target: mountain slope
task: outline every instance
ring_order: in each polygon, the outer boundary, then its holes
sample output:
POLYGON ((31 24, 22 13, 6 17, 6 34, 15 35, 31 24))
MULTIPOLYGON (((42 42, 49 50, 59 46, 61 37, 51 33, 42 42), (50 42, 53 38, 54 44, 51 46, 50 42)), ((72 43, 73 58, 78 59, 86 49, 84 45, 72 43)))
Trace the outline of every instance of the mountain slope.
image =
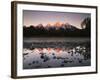
POLYGON ((26 37, 86 37, 90 36, 90 32, 87 28, 83 29, 79 29, 75 26, 72 25, 68 23, 63 24, 65 23, 56 22, 54 25, 52 25, 49 23, 45 26, 44 26, 41 24, 39 24, 36 26, 25 27, 24 25, 23 30, 23 36, 26 37))

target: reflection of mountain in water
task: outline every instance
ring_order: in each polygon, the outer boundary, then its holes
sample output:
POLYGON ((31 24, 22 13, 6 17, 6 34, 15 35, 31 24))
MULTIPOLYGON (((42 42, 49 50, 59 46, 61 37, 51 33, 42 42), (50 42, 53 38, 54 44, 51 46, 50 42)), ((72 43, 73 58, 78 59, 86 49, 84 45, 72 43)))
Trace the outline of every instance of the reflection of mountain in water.
POLYGON ((24 37, 37 37, 35 36, 42 37, 49 37, 47 36, 52 37, 71 37, 69 36, 74 37, 89 37, 90 36, 90 32, 91 22, 90 18, 86 18, 86 20, 85 18, 81 24, 80 24, 82 28, 83 29, 79 29, 75 26, 68 23, 63 23, 57 22, 53 25, 49 24, 49 23, 45 26, 41 25, 43 24, 39 24, 36 26, 32 25, 28 27, 29 26, 24 26, 23 29, 23 33, 24 37))
POLYGON ((47 38, 42 39, 40 38, 36 39, 38 38, 30 38, 30 40, 29 41, 24 39, 24 41, 23 48, 24 46, 23 53, 23 69, 27 69, 42 68, 46 68, 63 67, 67 67, 84 66, 90 66, 91 64, 91 59, 90 44, 90 40, 88 39, 81 39, 81 37, 79 41, 79 39, 72 40, 74 39, 59 39, 61 38, 57 39, 59 38, 51 39, 51 40, 47 38))

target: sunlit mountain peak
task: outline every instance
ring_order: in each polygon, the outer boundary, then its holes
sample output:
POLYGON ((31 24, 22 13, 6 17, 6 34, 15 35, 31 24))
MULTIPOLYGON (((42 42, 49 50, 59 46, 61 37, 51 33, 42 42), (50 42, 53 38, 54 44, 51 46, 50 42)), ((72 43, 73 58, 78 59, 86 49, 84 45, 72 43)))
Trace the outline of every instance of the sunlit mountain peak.
POLYGON ((45 26, 48 27, 53 26, 49 23, 45 26))
POLYGON ((62 23, 60 22, 56 22, 54 25, 54 26, 59 27, 60 27, 62 23))

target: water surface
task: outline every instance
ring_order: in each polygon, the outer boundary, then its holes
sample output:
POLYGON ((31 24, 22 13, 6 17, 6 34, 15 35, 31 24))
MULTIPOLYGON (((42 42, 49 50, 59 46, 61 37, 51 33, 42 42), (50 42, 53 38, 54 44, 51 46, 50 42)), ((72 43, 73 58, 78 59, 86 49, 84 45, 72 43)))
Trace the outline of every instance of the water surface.
POLYGON ((90 39, 88 38, 24 38, 23 43, 23 69, 31 69, 46 68, 50 68, 65 67, 69 67, 86 66, 90 66, 91 64, 91 60, 90 43, 90 39))

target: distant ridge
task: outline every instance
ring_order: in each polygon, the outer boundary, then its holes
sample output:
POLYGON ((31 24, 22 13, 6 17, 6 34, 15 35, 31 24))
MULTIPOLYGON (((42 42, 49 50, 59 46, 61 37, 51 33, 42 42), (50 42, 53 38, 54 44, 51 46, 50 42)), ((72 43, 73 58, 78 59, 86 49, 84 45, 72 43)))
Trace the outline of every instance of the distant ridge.
POLYGON ((32 25, 31 24, 28 28, 28 26, 23 26, 23 36, 26 37, 90 37, 91 29, 91 19, 89 18, 85 18, 81 24, 80 24, 82 27, 82 29, 80 29, 75 26, 68 23, 65 23, 57 22, 54 24, 53 25, 49 23, 46 25, 45 26, 42 24, 41 23, 36 26, 32 25))

